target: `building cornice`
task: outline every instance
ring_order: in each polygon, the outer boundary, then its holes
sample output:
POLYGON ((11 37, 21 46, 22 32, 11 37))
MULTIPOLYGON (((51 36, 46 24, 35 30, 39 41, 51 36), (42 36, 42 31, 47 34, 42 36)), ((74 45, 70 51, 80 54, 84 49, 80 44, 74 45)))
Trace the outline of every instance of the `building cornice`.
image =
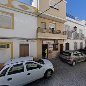
POLYGON ((29 12, 15 8, 11 8, 4 5, 0 4, 0 8, 2 8, 14 11, 25 14, 29 15, 36 16, 36 15, 35 11, 33 14, 33 12, 29 12))
POLYGON ((71 18, 67 17, 66 19, 68 19, 66 20, 77 24, 82 26, 86 26, 84 24, 80 24, 81 20, 80 22, 71 18))
POLYGON ((38 17, 40 17, 52 20, 63 23, 67 22, 66 21, 66 17, 65 19, 60 17, 51 15, 46 13, 41 13, 43 12, 38 11, 38 15, 37 13, 38 17))
POLYGON ((37 13, 37 8, 36 8, 32 6, 30 6, 17 0, 7 0, 7 2, 3 0, 4 1, 0 2, 0 7, 11 10, 22 13, 31 15, 35 15, 36 11, 37 13))

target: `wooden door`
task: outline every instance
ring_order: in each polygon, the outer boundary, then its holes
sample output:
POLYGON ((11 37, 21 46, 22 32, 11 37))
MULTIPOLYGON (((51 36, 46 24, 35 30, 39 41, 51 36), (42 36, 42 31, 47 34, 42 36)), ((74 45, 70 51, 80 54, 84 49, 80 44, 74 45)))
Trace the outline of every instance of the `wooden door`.
POLYGON ((63 52, 63 44, 60 44, 60 53, 63 52))
POLYGON ((29 56, 29 44, 20 44, 20 57, 24 57, 29 56))

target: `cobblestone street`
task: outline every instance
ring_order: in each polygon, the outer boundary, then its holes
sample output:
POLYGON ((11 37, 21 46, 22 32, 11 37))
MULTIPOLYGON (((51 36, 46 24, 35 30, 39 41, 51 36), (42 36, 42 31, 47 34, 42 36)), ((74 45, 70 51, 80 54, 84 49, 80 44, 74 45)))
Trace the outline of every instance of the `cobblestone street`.
POLYGON ((55 70, 55 71, 53 75, 50 79, 40 79, 27 85, 28 86, 86 86, 86 62, 84 62, 76 64, 77 65, 73 67, 67 64, 60 61, 59 59, 55 58, 54 60, 53 58, 51 62, 53 63, 55 70))

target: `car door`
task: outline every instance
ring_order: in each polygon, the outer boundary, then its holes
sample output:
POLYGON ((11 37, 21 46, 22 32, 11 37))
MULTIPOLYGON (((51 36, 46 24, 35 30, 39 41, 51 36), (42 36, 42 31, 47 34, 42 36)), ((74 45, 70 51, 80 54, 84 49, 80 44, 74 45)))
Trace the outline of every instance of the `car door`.
POLYGON ((79 53, 80 61, 85 61, 85 57, 83 53, 79 53))
POLYGON ((9 86, 20 86, 25 84, 25 78, 24 67, 23 63, 21 63, 19 64, 13 65, 9 70, 6 76, 6 78, 7 82, 11 85, 9 86))
POLYGON ((27 81, 28 79, 27 83, 29 83, 40 78, 44 76, 44 68, 41 64, 34 62, 26 62, 25 66, 26 64, 26 70, 27 70, 26 75, 27 81))
POLYGON ((79 62, 80 60, 79 54, 76 52, 73 53, 74 61, 79 62))

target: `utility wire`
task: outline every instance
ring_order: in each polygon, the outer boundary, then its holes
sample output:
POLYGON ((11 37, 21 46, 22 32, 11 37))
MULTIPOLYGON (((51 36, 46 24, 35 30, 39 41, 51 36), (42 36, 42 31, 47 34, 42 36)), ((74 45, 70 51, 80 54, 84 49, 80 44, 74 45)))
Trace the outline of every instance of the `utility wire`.
MULTIPOLYGON (((37 16, 37 17, 46 12, 49 10, 50 10, 51 7, 50 7, 44 11, 37 16)), ((60 1, 53 5, 53 7, 62 2, 64 0, 60 0, 60 1)))

